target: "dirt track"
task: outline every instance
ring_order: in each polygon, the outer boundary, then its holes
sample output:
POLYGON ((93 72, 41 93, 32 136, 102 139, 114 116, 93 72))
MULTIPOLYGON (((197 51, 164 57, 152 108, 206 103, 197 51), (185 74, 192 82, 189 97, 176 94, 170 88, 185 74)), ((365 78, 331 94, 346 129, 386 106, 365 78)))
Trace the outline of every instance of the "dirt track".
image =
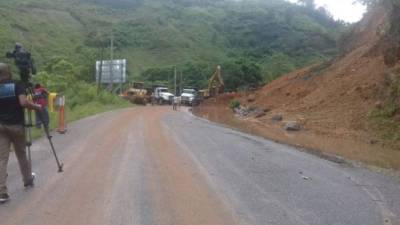
POLYGON ((50 154, 46 140, 38 141, 33 148, 34 167, 38 175, 35 189, 23 190, 15 159, 11 160, 9 171, 9 186, 12 201, 0 207, 0 225, 126 225, 130 224, 159 225, 279 224, 283 225, 314 224, 358 225, 397 224, 400 210, 400 191, 398 182, 391 178, 360 169, 335 164, 295 150, 295 149, 217 126, 196 118, 185 112, 172 112, 169 107, 139 107, 95 116, 72 124, 65 136, 56 135, 54 139, 59 153, 65 164, 65 173, 57 174, 55 164, 50 154))

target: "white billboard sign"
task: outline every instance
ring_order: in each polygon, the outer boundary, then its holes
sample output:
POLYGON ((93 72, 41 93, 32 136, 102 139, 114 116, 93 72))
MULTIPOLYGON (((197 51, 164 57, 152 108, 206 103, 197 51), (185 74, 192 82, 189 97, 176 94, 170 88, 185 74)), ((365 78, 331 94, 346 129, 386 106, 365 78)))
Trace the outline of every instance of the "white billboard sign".
POLYGON ((101 73, 101 83, 106 84, 114 83, 115 84, 125 83, 126 81, 126 59, 120 59, 118 60, 106 60, 101 63, 101 61, 96 61, 96 82, 100 81, 99 80, 100 75, 101 73))

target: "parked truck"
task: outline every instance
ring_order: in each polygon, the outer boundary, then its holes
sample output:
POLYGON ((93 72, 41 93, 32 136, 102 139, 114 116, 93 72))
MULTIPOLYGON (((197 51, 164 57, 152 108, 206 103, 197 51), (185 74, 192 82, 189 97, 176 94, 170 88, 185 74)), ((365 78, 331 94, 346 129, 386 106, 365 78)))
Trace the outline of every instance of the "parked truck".
POLYGON ((187 105, 192 106, 196 104, 198 94, 196 90, 194 89, 183 89, 181 96, 181 104, 183 105, 187 105))
POLYGON ((172 104, 172 103, 174 96, 173 94, 169 92, 168 88, 164 87, 156 87, 152 95, 152 103, 155 104, 172 104))

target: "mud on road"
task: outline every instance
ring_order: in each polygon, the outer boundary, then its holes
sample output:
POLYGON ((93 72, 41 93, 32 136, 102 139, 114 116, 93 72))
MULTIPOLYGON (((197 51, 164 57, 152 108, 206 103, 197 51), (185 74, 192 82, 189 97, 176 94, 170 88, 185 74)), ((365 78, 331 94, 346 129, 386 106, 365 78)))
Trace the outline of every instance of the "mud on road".
POLYGON ((193 225, 278 224, 282 225, 313 224, 358 225, 399 224, 400 206, 400 184, 393 178, 374 173, 361 168, 353 168, 323 160, 290 147, 221 127, 197 118, 186 112, 174 112, 168 107, 139 107, 101 114, 72 124, 65 136, 55 135, 54 140, 58 151, 65 164, 65 172, 59 175, 46 140, 39 140, 33 147, 34 170, 38 173, 35 189, 23 190, 15 158, 10 161, 8 182, 12 201, 0 207, 0 225, 82 225, 137 225, 193 225))

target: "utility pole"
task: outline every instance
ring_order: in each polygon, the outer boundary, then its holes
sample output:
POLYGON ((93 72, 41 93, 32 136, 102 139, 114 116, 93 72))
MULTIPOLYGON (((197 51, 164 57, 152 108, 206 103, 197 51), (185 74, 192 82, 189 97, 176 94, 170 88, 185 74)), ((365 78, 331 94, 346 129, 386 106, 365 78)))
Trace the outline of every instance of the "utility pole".
POLYGON ((174 94, 176 97, 177 93, 177 70, 175 65, 174 70, 174 94))
POLYGON ((181 94, 183 89, 182 88, 182 81, 183 83, 182 78, 182 69, 180 72, 180 80, 179 91, 180 93, 178 94, 181 94))
MULTIPOLYGON (((97 68, 97 63, 96 66, 96 74, 98 69, 99 74, 97 88, 97 95, 101 94, 100 93, 102 82, 103 65, 104 57, 104 46, 102 42, 100 34, 99 27, 98 23, 96 23, 96 37, 101 49, 100 58, 100 68, 97 68)), ((96 5, 97 7, 97 2, 96 0, 94 1, 95 9, 95 13, 96 17, 94 18, 98 18, 98 11, 96 5)))
POLYGON ((120 81, 119 86, 119 90, 121 95, 123 91, 122 92, 123 84, 123 71, 122 66, 123 68, 123 62, 120 62, 119 64, 120 76, 119 83, 120 81))
POLYGON ((111 92, 113 90, 114 78, 113 74, 114 66, 114 35, 112 30, 111 32, 110 49, 110 62, 109 66, 110 70, 110 88, 111 92))
MULTIPOLYGON (((101 49, 101 54, 99 73, 98 83, 97 92, 98 96, 100 94, 101 86, 102 77, 103 69, 103 64, 104 58, 103 60, 104 56, 103 58, 104 54, 104 46, 102 46, 101 49)), ((96 69, 97 71, 97 68, 96 69)))

